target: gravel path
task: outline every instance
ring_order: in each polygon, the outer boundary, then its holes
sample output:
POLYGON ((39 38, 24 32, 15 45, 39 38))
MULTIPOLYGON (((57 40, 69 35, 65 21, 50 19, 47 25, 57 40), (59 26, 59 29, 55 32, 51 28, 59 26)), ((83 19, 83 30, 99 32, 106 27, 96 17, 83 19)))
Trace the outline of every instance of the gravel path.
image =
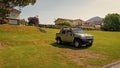
POLYGON ((119 61, 112 63, 105 66, 102 68, 120 68, 120 61, 119 61))

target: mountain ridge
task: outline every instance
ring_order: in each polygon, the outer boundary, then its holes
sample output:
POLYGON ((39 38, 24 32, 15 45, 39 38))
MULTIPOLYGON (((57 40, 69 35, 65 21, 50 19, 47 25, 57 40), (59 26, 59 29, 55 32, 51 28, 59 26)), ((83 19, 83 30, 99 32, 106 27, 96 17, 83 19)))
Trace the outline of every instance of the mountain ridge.
POLYGON ((102 18, 98 16, 94 17, 93 17, 85 21, 88 22, 94 22, 103 21, 104 18, 102 18))

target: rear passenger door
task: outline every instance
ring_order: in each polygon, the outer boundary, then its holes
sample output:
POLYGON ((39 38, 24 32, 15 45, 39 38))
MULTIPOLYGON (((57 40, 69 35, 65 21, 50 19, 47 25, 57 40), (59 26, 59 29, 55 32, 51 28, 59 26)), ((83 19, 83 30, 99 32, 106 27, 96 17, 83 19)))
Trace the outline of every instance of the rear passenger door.
POLYGON ((73 42, 73 40, 74 38, 71 30, 66 31, 67 34, 66 35, 66 41, 69 42, 73 42))
POLYGON ((61 40, 66 42, 67 41, 67 37, 66 39, 67 34, 66 30, 62 30, 61 35, 61 40))

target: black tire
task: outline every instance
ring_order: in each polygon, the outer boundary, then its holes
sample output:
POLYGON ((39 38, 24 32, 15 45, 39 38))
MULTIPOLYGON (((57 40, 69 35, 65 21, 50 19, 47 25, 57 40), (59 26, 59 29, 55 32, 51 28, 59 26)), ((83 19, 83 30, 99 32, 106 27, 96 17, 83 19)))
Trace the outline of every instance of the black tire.
POLYGON ((56 39, 57 44, 62 44, 62 40, 59 38, 56 39))
POLYGON ((82 42, 79 40, 75 40, 74 42, 74 46, 77 48, 82 46, 82 42))
POLYGON ((92 43, 89 43, 85 45, 88 47, 92 46, 92 43))

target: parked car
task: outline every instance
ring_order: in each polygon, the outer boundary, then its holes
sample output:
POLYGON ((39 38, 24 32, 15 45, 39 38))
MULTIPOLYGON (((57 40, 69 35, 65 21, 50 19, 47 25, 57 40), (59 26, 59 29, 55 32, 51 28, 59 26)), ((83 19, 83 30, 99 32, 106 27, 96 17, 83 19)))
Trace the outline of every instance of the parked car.
POLYGON ((62 28, 59 33, 56 33, 56 41, 58 44, 62 44, 64 42, 73 43, 75 47, 79 47, 83 45, 84 44, 87 46, 91 46, 93 42, 94 38, 94 36, 93 35, 84 33, 84 31, 80 28, 62 28))

